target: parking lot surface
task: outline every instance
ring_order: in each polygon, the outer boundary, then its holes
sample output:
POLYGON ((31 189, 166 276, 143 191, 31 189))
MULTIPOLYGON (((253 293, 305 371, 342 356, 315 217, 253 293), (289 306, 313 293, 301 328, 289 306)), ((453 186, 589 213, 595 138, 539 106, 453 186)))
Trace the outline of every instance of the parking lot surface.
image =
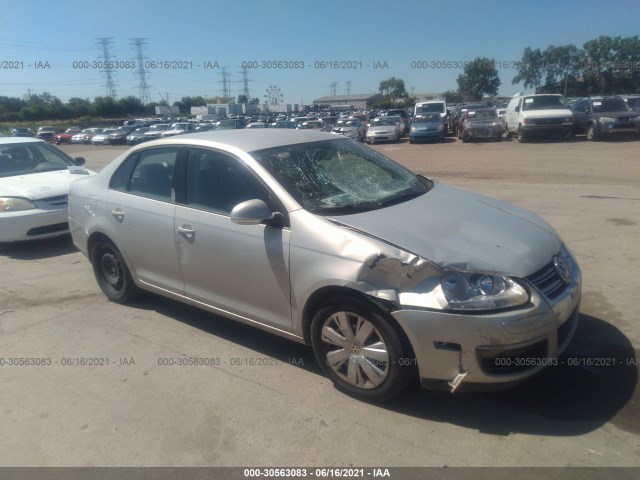
MULTIPOLYGON (((442 182, 505 200, 537 212, 556 229, 576 255, 583 273, 582 317, 576 336, 559 364, 511 391, 477 394, 433 393, 410 387, 400 398, 384 406, 369 405, 342 395, 321 373, 310 348, 151 294, 125 307, 107 301, 96 283, 88 260, 75 249, 69 237, 0 247, 0 364, 0 464, 6 466, 568 466, 640 466, 640 412, 637 386, 640 334, 636 301, 640 256, 640 140, 588 142, 579 137, 574 140, 520 144, 516 141, 463 143, 452 138, 441 144, 382 144, 372 147, 420 174, 442 182)), ((128 148, 61 145, 71 156, 85 156, 88 167, 97 170, 128 148)))

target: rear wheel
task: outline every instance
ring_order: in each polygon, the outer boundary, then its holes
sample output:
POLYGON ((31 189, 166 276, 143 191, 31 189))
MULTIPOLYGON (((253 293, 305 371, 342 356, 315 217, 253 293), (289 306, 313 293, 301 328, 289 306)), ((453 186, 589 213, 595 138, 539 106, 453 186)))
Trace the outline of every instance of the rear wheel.
POLYGON ((98 243, 93 247, 91 258, 94 274, 101 289, 110 300, 119 303, 125 303, 135 298, 140 295, 141 291, 134 283, 128 268, 119 250, 112 242, 105 240, 98 243))
POLYGON ((357 298, 339 297, 318 311, 313 319, 311 327, 311 339, 315 355, 322 369, 338 389, 361 400, 373 402, 384 402, 398 395, 407 385, 414 375, 415 360, 403 336, 396 331, 386 313, 365 301, 357 298))

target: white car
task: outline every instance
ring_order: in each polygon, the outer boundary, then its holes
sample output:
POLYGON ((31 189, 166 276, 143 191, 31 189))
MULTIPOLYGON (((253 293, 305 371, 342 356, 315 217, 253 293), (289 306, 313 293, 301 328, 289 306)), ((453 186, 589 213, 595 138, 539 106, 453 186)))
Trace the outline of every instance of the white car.
POLYGON ((193 125, 190 123, 173 123, 169 128, 169 129, 161 133, 159 137, 163 138, 189 133, 193 133, 194 129, 193 125))
POLYGON ((54 147, 41 140, 30 138, 0 137, 0 242, 11 242, 44 238, 62 235, 68 232, 67 204, 69 185, 74 179, 94 173, 81 166, 86 162, 83 158, 73 159, 54 147))
POLYGON ((84 144, 89 143, 92 137, 101 132, 102 128, 87 128, 76 134, 71 137, 71 144, 84 144))
POLYGON ((114 128, 105 128, 107 129, 103 129, 100 133, 96 135, 91 138, 91 143, 94 145, 108 145, 109 143, 109 135, 117 130, 114 128))

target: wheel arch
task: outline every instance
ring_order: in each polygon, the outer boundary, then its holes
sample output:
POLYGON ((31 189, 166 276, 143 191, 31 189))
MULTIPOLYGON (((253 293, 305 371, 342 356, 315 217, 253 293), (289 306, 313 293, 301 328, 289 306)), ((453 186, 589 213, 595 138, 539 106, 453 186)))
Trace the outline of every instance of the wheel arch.
POLYGON ((338 297, 349 297, 357 299, 366 303, 383 313, 385 317, 391 326, 400 336, 408 351, 412 355, 414 355, 413 346, 404 330, 391 313, 395 308, 393 303, 387 300, 376 298, 354 289, 341 286, 326 286, 317 290, 309 297, 304 306, 301 319, 303 332, 304 343, 311 344, 311 324, 316 313, 333 298, 338 297))

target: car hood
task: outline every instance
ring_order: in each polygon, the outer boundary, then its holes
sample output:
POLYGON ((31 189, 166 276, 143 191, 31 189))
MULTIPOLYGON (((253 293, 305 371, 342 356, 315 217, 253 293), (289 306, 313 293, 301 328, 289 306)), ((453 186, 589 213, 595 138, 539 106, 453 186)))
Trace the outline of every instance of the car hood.
POLYGON ((597 112, 596 116, 597 115, 600 117, 624 118, 637 118, 640 114, 639 112, 635 111, 630 111, 624 112, 616 111, 614 112, 597 112))
POLYGON ((368 129, 371 132, 381 131, 385 131, 392 130, 398 127, 397 125, 392 125, 384 126, 380 125, 382 126, 369 126, 368 129))
POLYGON ((473 126, 483 126, 496 124, 500 124, 500 119, 496 117, 497 118, 485 119, 469 119, 468 122, 473 126))
POLYGON ((561 248, 562 242, 552 227, 534 213, 504 202, 437 183, 431 191, 412 200, 377 210, 350 215, 327 217, 330 221, 355 230, 427 259, 442 267, 520 277, 526 277, 549 263, 561 248))
MULTIPOLYGON (((0 178, 0 196, 10 196, 27 198, 31 200, 38 200, 55 196, 68 194, 69 188, 69 184, 76 179, 86 177, 82 174, 73 174, 68 169, 58 171, 38 173, 16 176, 0 178)), ((91 174, 92 172, 85 170, 91 174)))

